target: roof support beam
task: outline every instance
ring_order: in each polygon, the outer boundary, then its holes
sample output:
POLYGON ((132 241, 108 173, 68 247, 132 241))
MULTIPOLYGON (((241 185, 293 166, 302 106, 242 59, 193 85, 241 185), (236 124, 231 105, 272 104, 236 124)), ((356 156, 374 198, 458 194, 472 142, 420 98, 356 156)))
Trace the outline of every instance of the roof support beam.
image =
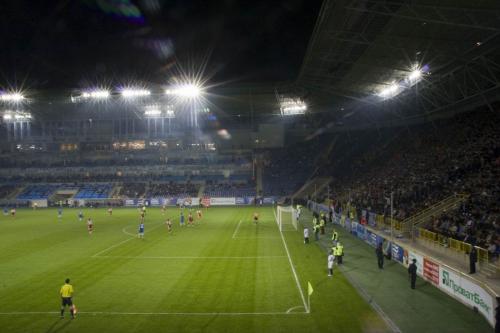
POLYGON ((404 3, 387 1, 367 0, 355 0, 343 8, 353 11, 368 13, 374 13, 378 15, 388 16, 403 19, 467 28, 481 30, 500 31, 500 27, 498 21, 500 18, 500 10, 496 8, 481 10, 448 7, 444 7, 427 5, 424 6, 413 3, 404 3), (478 12, 483 16, 488 14, 489 20, 483 20, 479 24, 476 19, 471 19, 473 13, 478 12))

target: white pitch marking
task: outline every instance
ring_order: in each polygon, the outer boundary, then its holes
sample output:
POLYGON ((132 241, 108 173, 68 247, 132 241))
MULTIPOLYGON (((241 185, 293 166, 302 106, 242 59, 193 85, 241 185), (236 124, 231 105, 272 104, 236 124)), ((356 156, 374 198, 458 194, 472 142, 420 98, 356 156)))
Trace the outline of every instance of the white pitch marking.
MULTIPOLYGON (((306 309, 306 313, 310 313, 310 309, 308 308, 304 294, 299 281, 298 276, 295 270, 289 251, 286 242, 282 233, 280 232, 281 237, 283 245, 287 254, 290 267, 294 276, 297 288, 298 289, 303 302, 304 309, 306 309)), ((275 221, 279 230, 279 226, 276 214, 273 208, 273 212, 275 219, 275 221)))
MULTIPOLYGON (((100 254, 104 253, 127 242, 128 242, 136 238, 135 235, 132 234, 125 231, 126 228, 131 227, 129 226, 122 228, 122 232, 126 234, 134 237, 129 238, 113 245, 91 256, 92 257, 96 257, 100 256, 100 254)), ((156 226, 148 230, 150 230, 150 231, 155 229, 161 226, 163 224, 160 224, 156 226)))
POLYGON ((238 236, 233 238, 238 239, 280 239, 280 237, 272 236, 264 236, 248 237, 240 237, 238 236))
POLYGON ((127 239, 122 241, 107 248, 91 256, 92 257, 97 257, 101 254, 106 252, 114 248, 132 240, 136 238, 129 238, 127 239))
POLYGON ((194 259, 192 260, 201 259, 263 259, 282 258, 286 258, 286 256, 94 256, 97 258, 112 258, 135 259, 194 259))
MULTIPOLYGON (((286 311, 287 314, 293 313, 297 313, 298 312, 293 312, 293 310, 298 309, 303 309, 305 308, 301 305, 297 306, 291 308, 286 311)), ((307 312, 299 312, 302 313, 309 313, 307 312)))
POLYGON ((122 229, 122 233, 127 234, 125 235, 129 235, 135 237, 136 237, 136 235, 126 231, 126 229, 130 227, 131 226, 127 226, 122 229))
POLYGON ((237 238, 236 237, 236 235, 242 222, 242 220, 240 220, 232 236, 233 239, 237 238))
MULTIPOLYGON (((116 312, 94 311, 78 311, 78 315, 86 314, 89 315, 114 315, 121 316, 119 315, 156 316, 224 316, 238 316, 271 315, 287 315, 300 314, 298 315, 309 314, 306 312, 237 312, 116 312)), ((42 312, 21 312, 0 312, 0 315, 6 316, 25 315, 52 315, 59 314, 59 312, 52 311, 42 312)))

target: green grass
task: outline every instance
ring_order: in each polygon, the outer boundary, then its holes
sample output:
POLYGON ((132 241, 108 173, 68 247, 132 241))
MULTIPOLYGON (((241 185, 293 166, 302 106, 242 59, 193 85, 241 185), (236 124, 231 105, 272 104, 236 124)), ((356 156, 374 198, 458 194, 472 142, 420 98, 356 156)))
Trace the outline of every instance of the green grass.
POLYGON ((51 209, 19 210, 16 218, 0 216, 0 326, 2 332, 202 332, 384 332, 389 331, 384 322, 358 294, 342 274, 336 273, 333 278, 327 278, 325 253, 317 245, 303 245, 301 232, 289 231, 283 233, 302 290, 306 297, 307 281, 312 281, 315 291, 311 299, 311 313, 305 313, 303 302, 271 208, 257 208, 262 218, 257 227, 251 221, 253 208, 211 208, 204 212, 203 221, 194 227, 178 227, 179 209, 167 208, 167 215, 174 219, 174 231, 169 235, 163 223, 165 219, 159 208, 151 208, 147 211, 145 240, 137 239, 135 235, 138 223, 137 209, 115 209, 112 216, 108 216, 105 209, 84 209, 85 217, 92 217, 96 228, 92 235, 87 234, 85 222, 78 222, 76 209, 65 209, 62 220, 58 222, 56 210, 51 209), (66 277, 70 277, 75 289, 74 301, 80 311, 75 320, 59 319, 59 289, 66 277))

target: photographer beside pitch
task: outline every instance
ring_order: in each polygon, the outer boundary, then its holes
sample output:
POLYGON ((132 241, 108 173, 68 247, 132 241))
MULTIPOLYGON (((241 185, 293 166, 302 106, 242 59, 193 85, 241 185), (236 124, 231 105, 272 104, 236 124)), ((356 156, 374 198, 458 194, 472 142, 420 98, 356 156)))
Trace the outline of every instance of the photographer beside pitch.
POLYGON ((73 304, 72 300, 72 296, 74 292, 73 285, 69 284, 70 280, 68 277, 65 281, 65 284, 61 287, 60 292, 61 297, 62 301, 61 308, 60 314, 61 312, 61 319, 63 319, 64 317, 65 306, 69 306, 71 317, 73 320, 75 317, 75 307, 73 304))

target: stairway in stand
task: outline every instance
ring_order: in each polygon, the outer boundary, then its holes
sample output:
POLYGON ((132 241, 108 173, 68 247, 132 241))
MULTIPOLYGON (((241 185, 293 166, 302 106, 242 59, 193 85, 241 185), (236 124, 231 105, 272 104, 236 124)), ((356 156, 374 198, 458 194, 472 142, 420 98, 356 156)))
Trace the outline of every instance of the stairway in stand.
POLYGON ((418 213, 407 218, 401 222, 402 228, 401 228, 403 236, 410 238, 413 238, 414 234, 418 228, 422 223, 428 222, 431 216, 437 216, 441 215, 445 211, 452 210, 456 208, 470 196, 467 194, 454 194, 418 212, 418 213))
POLYGON ((297 191, 293 194, 292 198, 304 198, 309 197, 314 198, 329 184, 333 177, 317 177, 311 180, 310 180, 305 184, 297 191))

